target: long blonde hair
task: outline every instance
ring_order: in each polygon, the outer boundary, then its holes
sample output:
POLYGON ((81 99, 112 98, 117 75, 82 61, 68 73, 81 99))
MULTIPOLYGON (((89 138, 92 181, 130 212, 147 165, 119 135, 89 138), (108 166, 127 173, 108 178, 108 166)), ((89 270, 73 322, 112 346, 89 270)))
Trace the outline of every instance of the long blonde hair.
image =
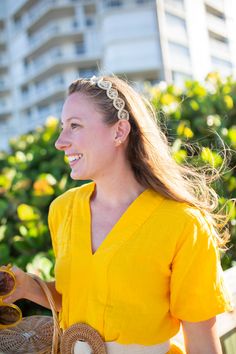
MULTIPOLYGON (((185 202, 192 206, 199 208, 206 216, 215 230, 215 234, 219 248, 223 248, 230 237, 226 226, 229 216, 221 211, 216 212, 219 203, 217 194, 210 185, 214 181, 219 178, 220 173, 216 170, 209 174, 209 168, 202 168, 200 169, 186 163, 181 165, 176 162, 172 156, 171 151, 171 147, 165 135, 160 128, 157 121, 155 112, 151 104, 132 88, 129 84, 115 76, 103 76, 103 79, 111 82, 113 88, 117 89, 120 97, 124 99, 125 103, 125 109, 128 110, 130 117, 131 130, 129 136, 127 148, 127 157, 137 180, 141 185, 154 190, 167 198, 180 202, 185 202)), ((91 83, 89 79, 79 79, 71 83, 69 90, 69 95, 75 92, 80 92, 93 99, 97 105, 99 110, 104 114, 104 120, 107 124, 112 125, 117 122, 117 111, 114 107, 111 99, 106 95, 106 91, 91 83)))

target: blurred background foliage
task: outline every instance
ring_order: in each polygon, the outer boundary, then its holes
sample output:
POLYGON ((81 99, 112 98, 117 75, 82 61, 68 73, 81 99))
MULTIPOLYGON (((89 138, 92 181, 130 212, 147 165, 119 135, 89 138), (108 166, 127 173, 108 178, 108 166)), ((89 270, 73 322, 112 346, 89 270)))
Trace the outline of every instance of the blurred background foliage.
MULTIPOLYGON (((11 263, 29 272, 37 274, 47 281, 53 280, 53 273, 54 259, 47 222, 48 207, 51 201, 66 190, 83 183, 79 181, 73 181, 70 177, 70 169, 64 158, 64 153, 56 150, 54 144, 59 132, 58 119, 49 116, 44 126, 10 141, 10 152, 0 152, 0 265, 11 263)), ((162 128, 169 139, 174 157, 178 163, 190 162, 197 166, 208 165, 220 169, 224 159, 222 148, 222 140, 230 152, 227 153, 229 163, 220 180, 214 183, 214 187, 219 195, 221 207, 227 202, 226 207, 230 214, 229 228, 231 233, 231 241, 228 251, 222 255, 222 267, 226 269, 236 264, 236 213, 235 206, 230 199, 236 197, 236 157, 234 152, 236 147, 236 82, 231 78, 222 80, 217 73, 210 73, 203 85, 196 81, 187 81, 182 89, 163 83, 153 86, 147 83, 145 89, 145 93, 154 105, 162 128), (186 143, 192 144, 199 147, 193 155, 186 143)), ((32 312, 32 304, 25 301, 20 304, 25 315, 32 312)), ((42 312, 42 308, 35 306, 33 313, 42 312)))

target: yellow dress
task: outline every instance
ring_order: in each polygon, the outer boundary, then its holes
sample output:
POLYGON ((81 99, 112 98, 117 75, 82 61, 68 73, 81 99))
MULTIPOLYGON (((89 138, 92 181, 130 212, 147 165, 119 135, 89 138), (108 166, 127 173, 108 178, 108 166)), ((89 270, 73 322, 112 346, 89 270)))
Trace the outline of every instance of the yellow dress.
MULTIPOLYGON (((86 322, 100 333, 105 341, 115 341, 121 344, 132 344, 152 345, 164 342, 175 335, 179 330, 181 320, 194 322, 206 320, 231 308, 229 296, 224 286, 218 251, 216 247, 211 228, 199 210, 186 204, 170 200, 149 189, 145 190, 129 207, 110 232, 95 253, 92 253, 90 231, 91 218, 89 201, 96 184, 92 182, 81 187, 71 189, 53 201, 49 211, 49 224, 54 252, 56 257, 55 274, 57 291, 62 294, 62 310, 60 314, 60 326, 64 329, 77 322, 86 322)), ((169 353, 183 353, 182 349, 172 346, 169 353)))

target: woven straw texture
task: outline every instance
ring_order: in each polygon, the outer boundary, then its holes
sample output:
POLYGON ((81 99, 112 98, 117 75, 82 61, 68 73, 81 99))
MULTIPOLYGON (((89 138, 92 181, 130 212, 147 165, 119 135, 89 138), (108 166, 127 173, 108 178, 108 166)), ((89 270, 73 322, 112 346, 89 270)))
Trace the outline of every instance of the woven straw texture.
POLYGON ((37 282, 43 291, 50 305, 53 317, 49 316, 30 316, 22 319, 22 321, 14 327, 4 329, 0 330, 0 354, 14 354, 18 353, 31 354, 57 354, 59 351, 59 347, 61 332, 57 315, 55 304, 50 291, 45 282, 36 276, 31 274, 32 278, 37 282))
POLYGON ((64 354, 69 354, 73 353, 73 349, 75 344, 77 340, 85 341, 90 345, 93 354, 107 354, 105 344, 102 339, 99 333, 94 329, 90 326, 84 323, 78 323, 71 326, 67 329, 64 332, 61 338, 61 353, 64 354))
POLYGON ((53 318, 49 316, 32 316, 24 318, 17 326, 8 329, 0 330, 0 353, 9 354, 23 353, 26 354, 38 353, 42 354, 51 353, 51 349, 52 344, 53 334, 53 318))

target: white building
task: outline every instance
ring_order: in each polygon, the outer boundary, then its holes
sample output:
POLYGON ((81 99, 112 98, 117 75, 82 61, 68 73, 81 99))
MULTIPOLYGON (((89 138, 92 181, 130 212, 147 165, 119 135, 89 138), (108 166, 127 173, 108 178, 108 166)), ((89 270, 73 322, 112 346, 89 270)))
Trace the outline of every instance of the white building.
POLYGON ((153 82, 162 80, 173 81, 178 84, 188 77, 203 80, 209 71, 219 69, 224 75, 236 73, 236 39, 235 35, 236 25, 236 4, 235 0, 87 0, 0 0, 0 130, 1 134, 0 149, 6 147, 9 137, 23 133, 44 122, 45 118, 50 114, 59 116, 62 104, 68 84, 77 77, 90 76, 98 72, 122 74, 132 81, 140 81, 149 80, 153 82))

